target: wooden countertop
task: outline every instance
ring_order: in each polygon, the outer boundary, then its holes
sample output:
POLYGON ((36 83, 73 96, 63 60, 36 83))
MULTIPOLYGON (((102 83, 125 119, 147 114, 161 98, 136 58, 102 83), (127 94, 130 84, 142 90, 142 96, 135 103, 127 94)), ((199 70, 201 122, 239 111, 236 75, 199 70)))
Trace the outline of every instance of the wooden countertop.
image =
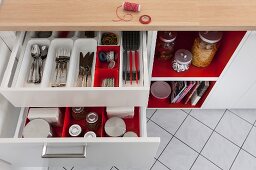
MULTIPOLYGON (((0 8, 0 30, 14 30, 18 31, 25 30, 57 30, 61 31, 68 30, 249 30, 256 29, 256 0, 142 0, 132 1, 142 4, 142 11, 138 13, 133 13, 133 20, 129 22, 113 22, 112 20, 117 18, 116 15, 116 7, 122 4, 123 0, 4 0, 0 8), (139 17, 145 14, 152 16, 152 21, 149 25, 144 25, 139 22, 139 17)), ((122 10, 118 11, 123 14, 122 10)))

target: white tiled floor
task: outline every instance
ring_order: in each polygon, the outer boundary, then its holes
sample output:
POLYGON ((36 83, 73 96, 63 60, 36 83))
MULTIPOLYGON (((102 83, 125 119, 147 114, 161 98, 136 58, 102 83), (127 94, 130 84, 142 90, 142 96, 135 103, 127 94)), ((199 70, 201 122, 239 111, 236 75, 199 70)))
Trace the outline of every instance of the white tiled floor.
POLYGON ((148 110, 148 132, 149 136, 161 136, 161 143, 156 157, 156 161, 151 168, 151 170, 256 170, 256 126, 254 126, 256 119, 256 110, 174 110, 148 110))
MULTIPOLYGON (((150 170, 256 170, 256 128, 255 124, 256 118, 256 110, 184 110, 170 110, 164 109, 162 110, 147 110, 147 116, 148 120, 147 124, 148 130, 148 136, 155 136, 161 138, 161 143, 154 161, 150 170)), ((111 170, 118 170, 117 166, 112 168, 111 170)))

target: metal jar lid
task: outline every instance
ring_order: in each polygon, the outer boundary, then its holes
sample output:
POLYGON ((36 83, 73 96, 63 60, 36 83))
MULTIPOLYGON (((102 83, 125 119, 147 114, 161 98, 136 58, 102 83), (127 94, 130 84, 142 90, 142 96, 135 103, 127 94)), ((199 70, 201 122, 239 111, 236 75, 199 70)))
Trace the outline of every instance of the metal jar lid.
POLYGON ((81 125, 75 124, 73 125, 69 128, 69 132, 70 136, 76 137, 80 135, 82 132, 82 130, 80 126, 81 125))
POLYGON ((138 137, 138 136, 135 132, 130 131, 126 132, 123 136, 124 137, 138 137))
POLYGON ((84 138, 96 138, 96 133, 92 131, 87 131, 89 132, 85 133, 84 138))
POLYGON ((171 43, 171 42, 175 41, 175 40, 177 36, 177 32, 171 31, 161 31, 161 33, 160 31, 158 35, 160 39, 160 40, 167 43, 171 43))
POLYGON ((99 117, 97 113, 95 112, 91 112, 87 114, 86 118, 86 122, 90 124, 96 123, 98 121, 99 117))
POLYGON ((174 59, 176 60, 176 62, 183 65, 190 64, 192 60, 192 53, 189 51, 184 49, 180 49, 176 51, 174 59))
POLYGON ((82 113, 84 111, 84 107, 72 107, 72 111, 75 113, 82 113))
POLYGON ((52 135, 51 128, 49 123, 43 119, 35 119, 31 121, 24 127, 23 132, 23 137, 26 138, 43 138, 52 137, 52 135))
POLYGON ((216 31, 200 31, 199 33, 199 37, 204 41, 211 44, 219 42, 221 40, 223 33, 224 32, 216 31))
POLYGON ((108 136, 113 137, 119 137, 123 135, 126 131, 126 125, 123 119, 122 119, 118 117, 113 117, 109 119, 108 119, 106 123, 105 124, 105 131, 108 136))

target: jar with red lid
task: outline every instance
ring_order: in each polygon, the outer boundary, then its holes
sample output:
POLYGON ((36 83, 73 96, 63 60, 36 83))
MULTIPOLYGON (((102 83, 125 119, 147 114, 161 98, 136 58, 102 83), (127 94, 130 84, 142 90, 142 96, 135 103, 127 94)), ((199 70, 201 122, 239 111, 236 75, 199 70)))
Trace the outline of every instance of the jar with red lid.
POLYGON ((161 31, 157 33, 159 34, 158 35, 156 47, 156 53, 159 59, 163 60, 167 60, 171 59, 174 55, 174 53, 175 41, 177 36, 177 32, 169 31, 161 31))

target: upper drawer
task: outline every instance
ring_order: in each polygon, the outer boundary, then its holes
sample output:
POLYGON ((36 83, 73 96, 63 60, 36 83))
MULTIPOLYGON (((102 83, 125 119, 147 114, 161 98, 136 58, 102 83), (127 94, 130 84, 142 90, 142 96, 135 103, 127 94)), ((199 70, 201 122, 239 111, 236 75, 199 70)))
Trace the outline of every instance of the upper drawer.
MULTIPOLYGON (((124 59, 123 55, 126 54, 122 47, 122 41, 121 32, 117 33, 119 36, 118 45, 113 47, 109 46, 103 46, 98 42, 97 42, 102 33, 98 33, 94 39, 79 38, 79 32, 68 38, 57 38, 53 36, 44 39, 34 38, 32 32, 21 32, 11 54, 3 79, 0 92, 3 95, 14 105, 18 107, 55 107, 78 106, 146 106, 147 104, 149 91, 149 81, 147 59, 146 32, 140 32, 140 37, 138 55, 138 74, 139 81, 136 83, 133 73, 133 84, 130 86, 130 80, 125 83, 123 79, 124 59), (45 61, 41 84, 37 85, 29 84, 27 82, 33 59, 31 55, 31 46, 34 44, 44 45, 45 44, 49 46, 48 54, 45 61), (76 76, 78 78, 80 53, 84 50, 94 50, 93 62, 91 72, 91 82, 92 87, 75 87, 76 76), (67 79, 65 87, 52 87, 51 82, 55 78, 56 60, 57 49, 61 48, 70 48, 70 58, 67 71, 67 79), (107 68, 106 64, 101 64, 98 57, 100 50, 104 50, 115 51, 116 57, 116 63, 115 68, 111 70, 107 68), (104 78, 115 77, 115 87, 100 87, 104 78)), ((135 58, 133 58, 133 62, 132 71, 136 70, 135 65, 135 58)), ((126 63, 131 61, 128 54, 128 58, 126 63)), ((129 69, 130 64, 127 64, 129 69)))

